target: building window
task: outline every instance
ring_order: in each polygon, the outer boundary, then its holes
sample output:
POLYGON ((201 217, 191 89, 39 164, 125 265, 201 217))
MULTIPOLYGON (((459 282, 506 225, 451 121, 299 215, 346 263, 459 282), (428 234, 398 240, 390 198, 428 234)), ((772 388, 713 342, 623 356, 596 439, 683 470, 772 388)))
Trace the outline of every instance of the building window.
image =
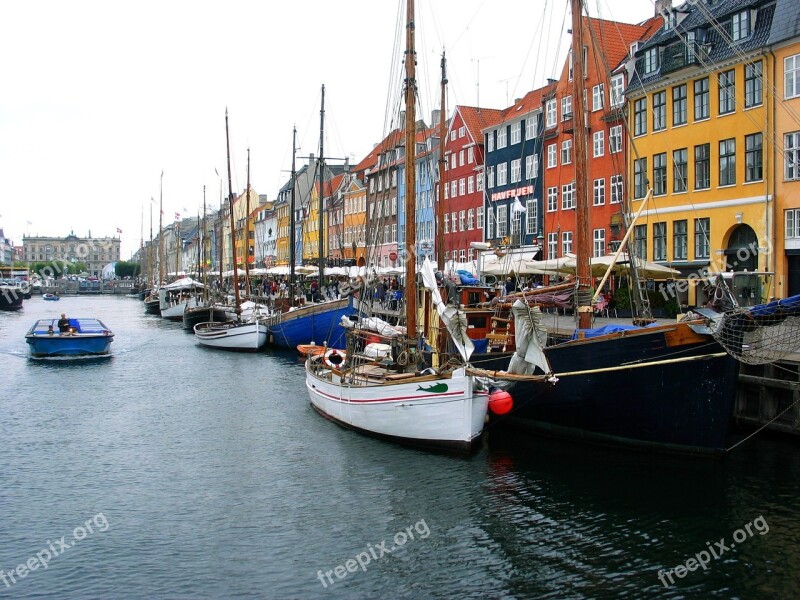
POLYGON ((562 186, 562 210, 567 210, 575 208, 575 186, 574 182, 567 184, 562 186))
POLYGON ((800 132, 793 132, 785 135, 784 155, 785 167, 785 180, 800 180, 800 132))
POLYGON ((658 70, 659 66, 659 58, 658 47, 654 47, 645 51, 644 60, 644 75, 650 74, 658 70))
POLYGON ((547 212, 554 212, 557 210, 558 198, 558 188, 556 186, 547 188, 547 212))
POLYGON ((688 149, 684 148, 673 151, 673 193, 687 192, 688 162, 688 149))
POLYGON ((548 233, 547 241, 548 245, 548 259, 553 259, 557 258, 558 234, 556 233, 548 233))
POLYGON ((483 206, 479 206, 476 210, 476 214, 477 228, 482 230, 484 227, 484 210, 483 206))
POLYGON ((763 72, 762 61, 758 61, 751 64, 745 65, 745 108, 762 105, 763 101, 763 72))
POLYGON ((457 165, 457 155, 453 152, 450 156, 451 160, 450 163, 450 167, 451 169, 455 169, 457 165))
POLYGON ((694 119, 695 121, 709 118, 709 78, 705 78, 694 81, 694 119))
POLYGON ((490 239, 494 237, 494 223, 495 217, 494 210, 490 205, 486 210, 486 239, 490 239))
POLYGON ((570 231, 562 232, 562 256, 572 252, 573 248, 573 233, 570 231))
POLYGON ((654 195, 666 195, 667 191, 667 157, 666 153, 661 153, 653 156, 653 191, 654 195))
POLYGON ((537 210, 537 201, 534 199, 530 199, 526 201, 526 234, 535 234, 537 231, 537 223, 538 219, 537 210))
POLYGON ((484 184, 483 173, 478 173, 476 176, 476 191, 483 191, 484 188, 484 184))
POLYGON ((622 203, 624 190, 623 185, 623 177, 620 173, 616 175, 612 175, 610 179, 611 195, 610 204, 617 204, 622 203))
POLYGON ((800 96, 800 54, 799 54, 784 58, 785 97, 787 99, 794 98, 800 96))
POLYGON ((470 194, 474 193, 475 189, 475 187, 474 176, 469 176, 467 179, 467 192, 470 194))
POLYGON ((653 223, 653 260, 658 261, 662 261, 667 259, 666 244, 666 223, 664 222, 653 223))
POLYGON ((601 110, 604 106, 604 84, 600 82, 600 84, 593 86, 592 93, 592 101, 593 111, 601 110))
POLYGON ((785 211, 785 237, 788 239, 793 239, 800 238, 800 209, 790 209, 785 211))
POLYGON ((762 149, 763 143, 763 139, 762 132, 745 136, 746 165, 745 182, 759 181, 763 179, 763 153, 762 149))
POLYGON ((642 224, 634 226, 634 247, 637 258, 643 260, 647 260, 647 225, 642 224))
POLYGON ((615 125, 610 128, 609 133, 609 150, 612 154, 622 152, 622 125, 615 125))
POLYGON ((695 226, 695 259, 702 259, 710 257, 710 218, 699 218, 694 220, 695 226))
POLYGON ((623 93, 625 85, 625 79, 623 74, 612 76, 610 83, 610 104, 613 108, 624 104, 624 95, 623 93))
POLYGON ((546 101, 545 107, 546 113, 546 128, 554 127, 557 122, 557 107, 556 100, 557 99, 553 98, 546 101))
POLYGON ((735 139, 731 138, 732 139, 722 140, 719 143, 719 186, 735 185, 736 181, 736 154, 735 139))
POLYGON ((562 122, 572 118, 572 99, 571 95, 567 95, 561 99, 561 110, 562 116, 561 115, 562 122))
POLYGON ((451 213, 451 231, 454 233, 458 231, 458 222, 457 211, 456 213, 455 211, 451 213))
POLYGON ((506 205, 497 205, 497 237, 505 237, 507 234, 507 213, 508 213, 506 205))
POLYGON ((474 228, 474 209, 471 208, 467 210, 467 229, 469 230, 473 230, 474 228))
POLYGON ((451 132, 450 137, 451 141, 455 141, 457 138, 457 132, 454 128, 451 132))
POLYGON ((538 155, 534 154, 526 157, 526 170, 525 179, 528 180, 535 179, 538 175, 538 155))
POLYGON ((653 131, 658 131, 666 129, 666 91, 661 91, 653 94, 653 131))
POLYGON ((459 127, 458 134, 460 138, 465 136, 466 133, 465 126, 461 125, 463 126, 459 127))
POLYGON ((695 183, 694 190, 708 189, 710 186, 710 144, 703 144, 694 147, 695 157, 695 183))
POLYGON ((562 142, 561 155, 561 164, 571 164, 572 144, 572 139, 567 139, 562 142))
POLYGON ((467 149, 467 160, 468 164, 472 164, 475 162, 474 157, 474 148, 475 147, 471 146, 467 149))
POLYGON ((505 148, 507 145, 507 129, 505 125, 502 125, 497 131, 496 148, 499 149, 505 148))
POLYGON ((600 206, 605 204, 605 196, 606 192, 605 185, 605 178, 602 178, 593 180, 593 206, 600 206))
POLYGON ((489 166, 491 167, 487 167, 487 173, 486 171, 487 179, 487 187, 491 189, 492 188, 494 187, 494 177, 495 167, 493 166, 489 166))
POLYGON ((634 160, 634 199, 645 198, 647 191, 647 158, 645 157, 640 159, 634 160))
POLYGON ((526 120, 526 140, 534 139, 537 135, 538 131, 537 122, 538 122, 536 116, 529 116, 526 120))
POLYGON ((673 126, 683 125, 687 123, 687 86, 685 84, 672 87, 673 113, 673 126))
POLYGON ((746 10, 733 15, 731 25, 731 35, 732 41, 737 41, 745 38, 749 36, 751 32, 751 26, 750 11, 746 10))
POLYGON ((547 148, 547 167, 550 168, 557 166, 557 148, 556 144, 549 144, 547 148))
POLYGON ((461 149, 459 152, 459 166, 463 166, 465 162, 465 154, 464 149, 461 149))
POLYGON ((465 210, 461 210, 460 212, 459 210, 459 230, 461 231, 465 231, 466 229, 466 212, 465 210))
POLYGON ((601 257, 605 255, 606 251, 606 229, 593 229, 593 257, 601 257))
POLYGON ((466 191, 466 183, 465 178, 461 178, 459 181, 459 195, 461 196, 465 195, 466 191))
POLYGON ((634 101, 634 135, 637 136, 647 133, 647 98, 642 98, 634 101))
POLYGON ((517 183, 521 181, 521 159, 515 159, 511 161, 511 183, 517 183))
POLYGON ((508 167, 507 163, 503 162, 503 163, 497 165, 497 186, 503 186, 508 183, 507 178, 507 167, 508 167))
POLYGON ((593 133, 593 157, 600 157, 604 155, 604 130, 600 130, 593 133))
POLYGON ((511 128, 510 137, 510 143, 513 145, 521 142, 521 122, 516 122, 511 125, 510 130, 511 128))
POLYGON ((487 135, 486 146, 487 152, 491 152, 494 151, 494 131, 490 131, 487 135))
POLYGON ((719 114, 727 114, 735 112, 735 70, 731 69, 719 74, 718 78, 719 92, 719 114))
POLYGON ((678 220, 673 222, 673 254, 674 260, 687 260, 688 256, 687 222, 686 220, 678 220))
MULTIPOLYGON (((452 198, 456 198, 458 189, 457 191, 458 182, 454 180, 454 181, 451 182, 450 191, 450 197, 452 198)), ((499 176, 498 175, 498 180, 499 180, 499 176)), ((499 185, 499 181, 498 182, 499 185)))

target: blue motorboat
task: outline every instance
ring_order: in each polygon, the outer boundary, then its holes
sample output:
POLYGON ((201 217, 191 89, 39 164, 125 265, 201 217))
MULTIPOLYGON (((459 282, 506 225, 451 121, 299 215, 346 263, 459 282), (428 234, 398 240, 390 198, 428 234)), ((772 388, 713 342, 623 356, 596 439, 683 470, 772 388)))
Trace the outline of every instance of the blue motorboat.
POLYGON ((31 357, 79 356, 100 356, 109 354, 114 335, 98 318, 68 318, 68 324, 58 325, 59 319, 41 319, 36 321, 26 334, 26 341, 30 346, 31 357))
POLYGON ((49 301, 59 301, 60 297, 56 294, 50 293, 46 293, 42 296, 44 300, 49 301))

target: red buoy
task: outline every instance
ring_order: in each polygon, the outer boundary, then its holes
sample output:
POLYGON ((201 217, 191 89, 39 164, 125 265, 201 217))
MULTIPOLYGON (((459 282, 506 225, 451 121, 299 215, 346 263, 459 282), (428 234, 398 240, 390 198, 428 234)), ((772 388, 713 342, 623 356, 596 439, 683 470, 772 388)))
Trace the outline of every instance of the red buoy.
POLYGON ((513 400, 511 394, 503 390, 494 390, 489 396, 489 408, 495 415, 504 415, 511 411, 513 407, 513 400))

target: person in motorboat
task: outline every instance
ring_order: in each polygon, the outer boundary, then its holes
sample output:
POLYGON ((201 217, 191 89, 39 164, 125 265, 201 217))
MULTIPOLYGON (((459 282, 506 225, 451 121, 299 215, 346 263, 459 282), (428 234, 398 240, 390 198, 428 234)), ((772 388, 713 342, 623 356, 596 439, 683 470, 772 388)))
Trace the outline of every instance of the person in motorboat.
POLYGON ((58 321, 59 333, 63 334, 70 332, 70 325, 69 320, 63 312, 61 317, 58 321))

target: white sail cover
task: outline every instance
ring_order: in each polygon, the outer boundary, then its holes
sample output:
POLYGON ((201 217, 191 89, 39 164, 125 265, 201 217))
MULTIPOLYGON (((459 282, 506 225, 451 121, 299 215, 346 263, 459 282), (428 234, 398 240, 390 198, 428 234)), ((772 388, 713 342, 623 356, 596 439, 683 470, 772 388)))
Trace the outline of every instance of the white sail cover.
POLYGON ((543 351, 547 336, 546 330, 541 324, 541 312, 537 306, 529 307, 518 298, 512 306, 512 310, 515 327, 515 335, 516 351, 509 364, 508 372, 516 374, 531 374, 537 366, 546 374, 553 372, 543 351))
POLYGON ((463 360, 467 363, 474 350, 474 346, 467 334, 467 320, 465 315, 454 306, 443 304, 439 291, 432 262, 426 257, 421 268, 422 277, 425 287, 430 291, 436 309, 448 331, 463 360))
MULTIPOLYGON (((397 327, 377 317, 367 317, 362 319, 357 323, 360 328, 375 332, 385 337, 392 338, 400 336, 405 334, 405 327, 397 327)), ((347 329, 353 328, 357 325, 346 315, 342 315, 340 322, 341 326, 347 329)))

